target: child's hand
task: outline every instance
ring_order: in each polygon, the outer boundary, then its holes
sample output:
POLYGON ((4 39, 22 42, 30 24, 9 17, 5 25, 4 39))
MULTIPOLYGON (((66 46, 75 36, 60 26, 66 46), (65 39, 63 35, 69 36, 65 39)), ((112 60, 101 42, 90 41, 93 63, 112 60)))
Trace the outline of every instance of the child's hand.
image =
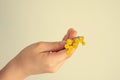
MULTIPOLYGON (((65 42, 66 39, 76 37, 76 31, 73 29, 69 29, 67 33, 63 39, 63 41, 55 42, 41 42, 35 43, 23 49, 15 58, 11 60, 8 64, 8 65, 0 72, 5 74, 4 70, 8 69, 8 71, 12 71, 10 75, 7 76, 12 76, 8 79, 10 80, 14 80, 12 79, 16 80, 15 77, 17 77, 17 79, 18 80, 19 77, 19 79, 23 79, 20 77, 26 77, 30 75, 35 74, 47 73, 56 72, 59 68, 65 61, 69 56, 66 55, 66 49, 64 48, 65 42), (13 79, 11 78, 14 77, 13 79), (15 76, 13 75, 17 75, 15 76), (17 76, 18 75, 18 77, 17 76)), ((7 75, 7 72, 6 73, 7 75)))

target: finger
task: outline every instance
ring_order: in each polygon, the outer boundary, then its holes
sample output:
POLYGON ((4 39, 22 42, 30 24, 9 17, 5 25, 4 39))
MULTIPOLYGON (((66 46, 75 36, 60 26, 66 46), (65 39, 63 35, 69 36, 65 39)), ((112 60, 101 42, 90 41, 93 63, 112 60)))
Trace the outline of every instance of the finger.
POLYGON ((76 37, 77 31, 72 28, 70 28, 67 33, 64 37, 63 39, 64 41, 70 38, 72 38, 76 37))
POLYGON ((70 57, 71 57, 75 50, 72 51, 70 56, 69 57, 66 53, 66 49, 59 51, 55 53, 51 53, 50 55, 54 58, 56 59, 54 60, 58 60, 56 61, 60 62, 64 61, 70 57))
POLYGON ((67 32, 63 39, 63 41, 66 41, 68 38, 70 34, 71 28, 67 31, 67 32))
POLYGON ((77 33, 77 31, 73 29, 72 28, 69 36, 70 39, 76 37, 77 33))
POLYGON ((60 41, 58 42, 42 42, 39 47, 41 50, 41 52, 45 51, 48 52, 46 51, 50 52, 48 51, 54 51, 52 52, 57 51, 64 49, 65 41, 60 41))

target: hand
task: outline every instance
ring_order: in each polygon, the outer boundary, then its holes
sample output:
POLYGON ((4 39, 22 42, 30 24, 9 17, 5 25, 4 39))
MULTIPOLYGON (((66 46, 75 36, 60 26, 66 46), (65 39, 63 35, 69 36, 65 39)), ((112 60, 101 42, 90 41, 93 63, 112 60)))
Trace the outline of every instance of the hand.
POLYGON ((65 61, 65 60, 71 56, 69 56, 66 55, 66 48, 65 50, 64 46, 66 39, 76 37, 76 33, 77 33, 74 29, 70 28, 72 29, 69 29, 67 33, 64 37, 62 41, 54 42, 38 42, 31 45, 25 48, 13 59, 0 71, 1 78, 7 77, 7 79, 2 79, 5 80, 16 80, 20 79, 19 80, 23 79, 28 76, 31 75, 35 74, 50 73, 56 72, 59 68, 65 61), (15 75, 17 76, 14 76, 15 75))

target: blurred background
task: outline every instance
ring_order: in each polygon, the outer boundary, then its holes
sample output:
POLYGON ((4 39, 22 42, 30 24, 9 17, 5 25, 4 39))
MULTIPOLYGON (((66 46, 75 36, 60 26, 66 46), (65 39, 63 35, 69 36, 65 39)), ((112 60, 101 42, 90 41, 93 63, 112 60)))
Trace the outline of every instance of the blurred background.
POLYGON ((76 80, 74 79, 81 80, 120 80, 120 25, 120 0, 0 0, 0 69, 1 69, 15 56, 25 47, 30 44, 39 41, 57 41, 62 40, 63 37, 67 30, 71 27, 72 27, 78 31, 78 36, 83 35, 85 36, 86 44, 84 47, 80 45, 73 56, 69 59, 66 62, 58 71, 58 72, 52 74, 48 74, 36 75, 28 77, 26 80, 76 80))

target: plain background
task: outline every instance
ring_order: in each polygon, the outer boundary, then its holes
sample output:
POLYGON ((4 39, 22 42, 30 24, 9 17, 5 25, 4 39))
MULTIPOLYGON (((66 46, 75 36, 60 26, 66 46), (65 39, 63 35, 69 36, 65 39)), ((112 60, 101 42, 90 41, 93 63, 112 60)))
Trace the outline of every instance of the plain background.
POLYGON ((120 80, 120 25, 120 0, 0 0, 0 69, 4 66, 25 47, 30 44, 39 41, 57 41, 61 40, 64 35, 69 28, 71 27, 75 28, 78 32, 78 35, 84 35, 86 40, 86 46, 84 47, 80 46, 72 57, 66 61, 66 62, 56 73, 52 74, 45 74, 32 76, 27 78, 26 80, 120 80))

